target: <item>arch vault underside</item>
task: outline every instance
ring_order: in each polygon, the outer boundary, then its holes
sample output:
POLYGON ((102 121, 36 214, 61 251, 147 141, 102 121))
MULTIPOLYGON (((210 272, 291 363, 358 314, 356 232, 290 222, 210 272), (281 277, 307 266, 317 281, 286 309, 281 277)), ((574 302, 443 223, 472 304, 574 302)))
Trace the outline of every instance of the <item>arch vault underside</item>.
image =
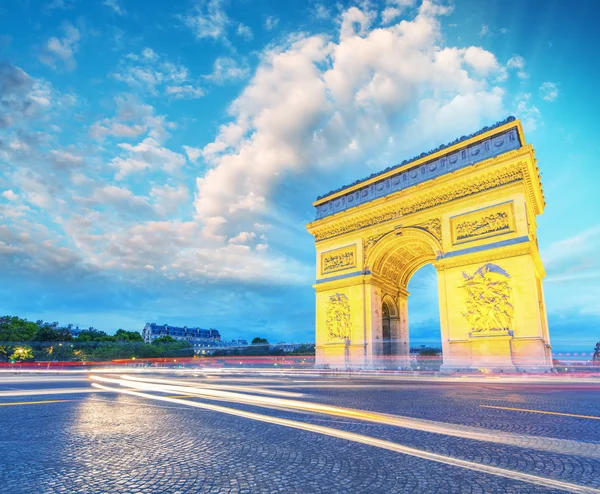
POLYGON ((536 216, 542 213, 545 205, 533 148, 525 142, 520 122, 510 118, 476 134, 322 197, 314 202, 318 218, 307 227, 316 242, 316 325, 317 365, 335 368, 409 368, 408 283, 412 275, 425 264, 433 264, 438 274, 438 290, 444 371, 472 369, 517 370, 548 370, 552 367, 542 283, 545 274, 539 255, 536 236, 536 216))

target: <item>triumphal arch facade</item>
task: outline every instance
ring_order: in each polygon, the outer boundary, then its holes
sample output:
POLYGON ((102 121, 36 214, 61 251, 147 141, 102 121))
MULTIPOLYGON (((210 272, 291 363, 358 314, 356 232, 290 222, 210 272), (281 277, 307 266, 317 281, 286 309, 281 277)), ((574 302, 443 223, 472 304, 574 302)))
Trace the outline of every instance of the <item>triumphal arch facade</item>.
POLYGON ((437 272, 444 371, 479 369, 502 371, 544 371, 553 368, 542 282, 545 272, 540 258, 536 234, 536 217, 543 213, 545 205, 534 149, 526 143, 520 122, 511 117, 482 130, 320 197, 315 203, 316 219, 306 227, 316 240, 316 365, 334 368, 409 368, 408 281, 422 265, 432 263, 437 272))

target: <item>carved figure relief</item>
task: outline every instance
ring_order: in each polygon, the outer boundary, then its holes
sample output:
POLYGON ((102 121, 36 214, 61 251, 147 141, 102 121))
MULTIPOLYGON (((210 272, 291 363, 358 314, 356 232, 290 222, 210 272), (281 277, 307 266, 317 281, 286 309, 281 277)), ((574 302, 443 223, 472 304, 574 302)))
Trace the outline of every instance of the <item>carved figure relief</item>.
POLYGON ((351 268, 356 266, 356 245, 334 250, 321 255, 321 273, 325 274, 337 271, 351 268))
POLYGON ((453 240, 454 244, 461 243, 466 241, 483 239, 484 238, 514 231, 514 215, 512 203, 506 203, 469 213, 452 218, 453 240))
POLYGON ((340 339, 349 339, 351 334, 351 313, 348 298, 345 294, 336 293, 336 294, 329 297, 326 313, 326 325, 328 338, 329 340, 340 339))
POLYGON ((509 283, 510 275, 500 267, 494 264, 486 264, 481 267, 471 276, 463 272, 464 282, 461 287, 465 292, 465 309, 462 315, 469 321, 472 333, 478 333, 510 330, 514 313, 514 307, 512 303, 512 288, 509 283))

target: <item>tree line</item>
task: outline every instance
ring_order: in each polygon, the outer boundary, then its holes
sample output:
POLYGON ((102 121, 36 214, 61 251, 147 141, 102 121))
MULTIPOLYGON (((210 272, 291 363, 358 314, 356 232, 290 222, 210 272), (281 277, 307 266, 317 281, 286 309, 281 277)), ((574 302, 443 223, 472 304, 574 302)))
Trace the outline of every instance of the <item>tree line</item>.
POLYGON ((145 343, 139 332, 120 329, 113 335, 92 328, 81 331, 75 338, 68 327, 59 327, 57 323, 51 324, 40 321, 34 322, 14 316, 0 317, 0 362, 35 361, 98 361, 139 358, 165 358, 190 357, 194 355, 193 347, 188 341, 178 341, 168 336, 155 339, 152 343, 145 343))

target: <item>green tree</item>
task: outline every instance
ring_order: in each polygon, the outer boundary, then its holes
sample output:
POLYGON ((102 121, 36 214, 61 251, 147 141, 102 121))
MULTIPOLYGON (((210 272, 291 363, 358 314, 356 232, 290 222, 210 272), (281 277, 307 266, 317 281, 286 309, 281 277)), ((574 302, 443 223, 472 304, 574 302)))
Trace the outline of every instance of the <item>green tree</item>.
POLYGON ((19 361, 32 360, 34 356, 33 351, 31 347, 27 345, 20 345, 22 346, 17 346, 13 348, 13 352, 10 357, 10 361, 19 361))
POLYGON ((74 341, 81 342, 91 342, 108 341, 112 341, 116 340, 103 331, 93 329, 89 329, 81 332, 74 341))
POLYGON ((127 331, 122 329, 118 329, 114 336, 116 341, 123 342, 143 342, 143 337, 139 332, 135 331, 127 331))
POLYGON ((269 343, 267 339, 259 337, 255 337, 252 341, 251 344, 254 345, 268 345, 269 343))
POLYGON ((167 344, 176 342, 176 340, 170 336, 162 336, 158 338, 157 338, 152 341, 152 344, 155 345, 167 344))
POLYGON ((44 325, 39 327, 33 339, 34 341, 51 342, 69 342, 73 340, 71 333, 67 328, 55 328, 48 325, 44 325))
POLYGON ((38 330, 38 325, 34 322, 27 321, 26 319, 22 319, 16 316, 5 316, 0 318, 0 342, 24 342, 33 340, 38 330))

